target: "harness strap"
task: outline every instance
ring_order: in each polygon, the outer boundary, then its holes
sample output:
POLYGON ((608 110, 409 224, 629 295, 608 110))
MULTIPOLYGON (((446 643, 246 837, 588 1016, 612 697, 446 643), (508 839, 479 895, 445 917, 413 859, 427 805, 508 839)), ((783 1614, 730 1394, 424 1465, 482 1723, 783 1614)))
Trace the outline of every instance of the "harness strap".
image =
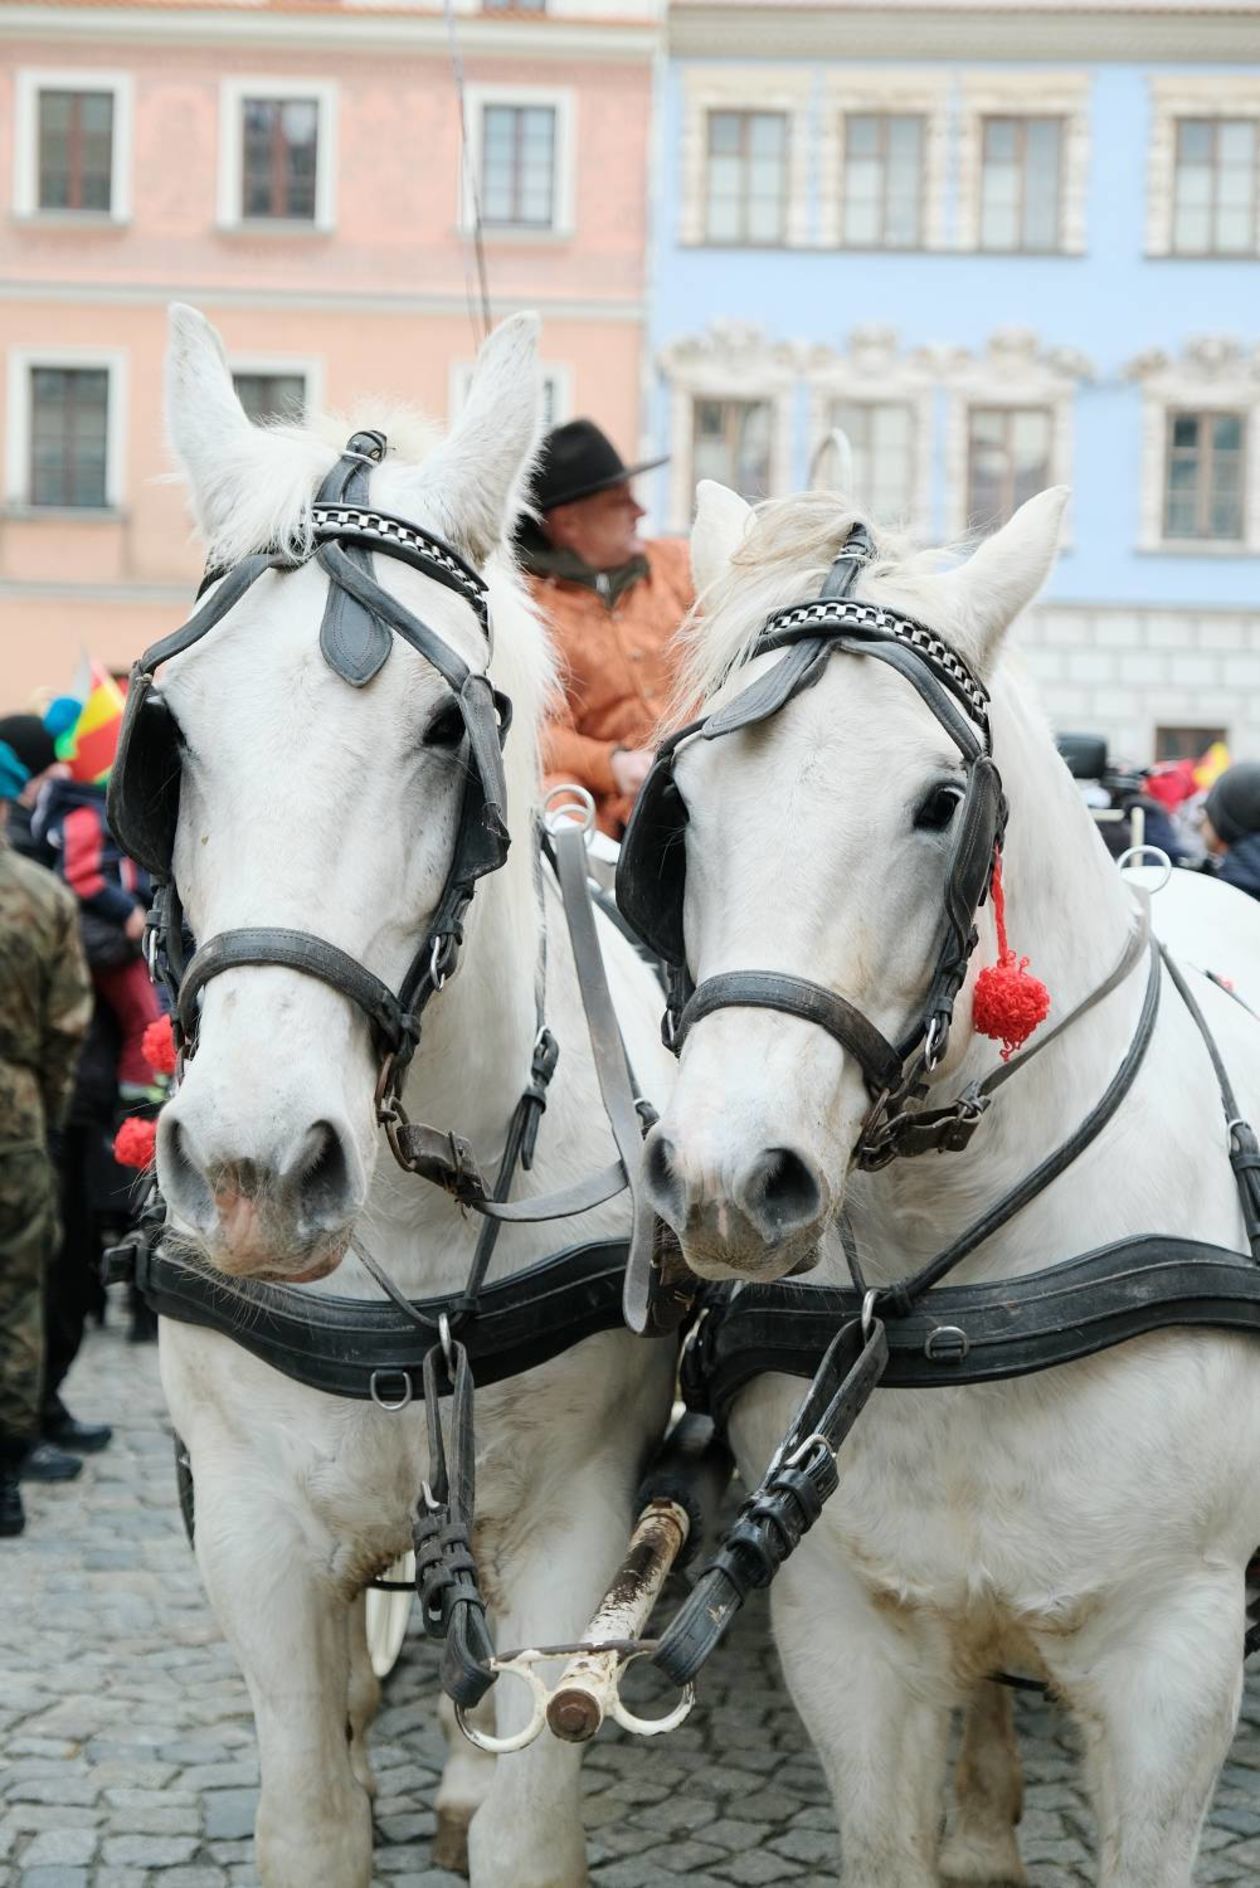
POLYGON ((470 1541, 475 1503, 475 1457, 473 1437, 473 1382, 465 1347, 444 1330, 440 1344, 431 1347, 422 1363, 430 1479, 424 1485, 413 1528, 418 1590, 426 1635, 445 1642, 442 1675, 443 1691, 466 1710, 476 1705, 496 1681, 489 1664, 494 1652, 470 1541), (441 1367, 450 1383, 450 1449, 444 1439, 438 1376, 441 1367))
POLYGON ((895 1283, 877 1289, 876 1301, 881 1311, 892 1316, 904 1316, 914 1303, 1026 1206, 1070 1166, 1106 1126, 1134 1084, 1153 1038, 1159 1007, 1162 962, 1158 946, 1150 949, 1150 972, 1136 1031, 1122 1062, 1102 1096, 1071 1135, 925 1266, 895 1283))
POLYGON ((833 1335, 793 1422, 756 1490, 749 1496, 714 1556, 659 1641, 651 1660, 677 1685, 690 1681, 724 1636, 749 1591, 767 1585, 816 1520, 838 1484, 837 1451, 884 1373, 889 1356, 884 1324, 863 1316, 850 1319, 833 1335))
POLYGON ((859 1061, 869 1086, 880 1092, 900 1085, 903 1059, 877 1028, 846 999, 807 979, 764 971, 726 972, 707 979, 696 988, 679 1017, 674 1046, 680 1048, 693 1024, 725 1007, 776 1009, 822 1028, 859 1061))
MULTIPOLYGON (((393 638, 376 610, 337 575, 340 567, 343 579, 353 567, 362 572, 373 592, 378 591, 373 579, 370 552, 356 545, 348 550, 322 545, 315 558, 332 579, 320 628, 320 649, 329 667, 352 686, 362 688, 374 678, 390 654, 393 638)), ((369 470, 383 459, 386 443, 383 433, 366 431, 353 434, 338 461, 320 487, 317 503, 360 502, 367 498, 369 470)))
POLYGON ((1250 1252, 1253 1260, 1260 1264, 1260 1145, 1252 1125, 1241 1117, 1233 1085, 1216 1041, 1189 984, 1165 947, 1161 944, 1160 951, 1175 987, 1196 1025, 1209 1054, 1219 1087, 1229 1140, 1229 1156, 1238 1188, 1250 1252))
POLYGON ((289 968, 318 979, 350 999, 368 1017, 383 1047, 397 1054, 406 1042, 410 1021, 390 987, 347 953, 315 935, 285 928, 248 927, 211 937, 195 952, 177 987, 177 1011, 180 1028, 187 1041, 195 1037, 198 1026, 197 1000, 208 982, 224 972, 244 966, 289 968))

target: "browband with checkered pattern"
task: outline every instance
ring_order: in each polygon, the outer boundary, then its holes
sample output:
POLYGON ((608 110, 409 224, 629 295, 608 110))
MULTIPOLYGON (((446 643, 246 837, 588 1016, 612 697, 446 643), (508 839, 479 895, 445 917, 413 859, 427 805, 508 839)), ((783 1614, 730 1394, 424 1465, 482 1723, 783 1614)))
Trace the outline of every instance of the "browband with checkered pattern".
POLYGON ((758 656, 814 637, 825 638, 846 633, 866 638, 901 643, 928 664, 980 728, 988 732, 989 693, 952 648, 937 633, 909 617, 883 607, 839 598, 823 598, 780 610, 767 619, 751 653, 758 656))

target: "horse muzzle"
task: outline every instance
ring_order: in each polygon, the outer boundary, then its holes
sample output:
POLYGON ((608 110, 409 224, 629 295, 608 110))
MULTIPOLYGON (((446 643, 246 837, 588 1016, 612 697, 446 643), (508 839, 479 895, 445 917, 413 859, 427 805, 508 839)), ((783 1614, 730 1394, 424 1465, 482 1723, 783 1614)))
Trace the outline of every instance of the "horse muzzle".
POLYGON ((688 1267, 701 1278, 741 1278, 768 1281, 810 1269, 816 1261, 819 1243, 832 1211, 831 1190, 816 1163, 802 1151, 784 1146, 767 1146, 734 1163, 703 1163, 680 1148, 659 1125, 645 1144, 644 1185, 654 1210, 677 1233, 688 1267))

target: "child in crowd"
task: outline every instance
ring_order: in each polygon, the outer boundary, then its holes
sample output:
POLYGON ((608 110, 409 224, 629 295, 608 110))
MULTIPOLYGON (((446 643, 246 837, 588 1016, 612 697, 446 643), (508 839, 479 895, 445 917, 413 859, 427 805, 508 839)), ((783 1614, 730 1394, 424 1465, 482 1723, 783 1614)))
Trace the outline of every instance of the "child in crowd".
POLYGON ((68 778, 51 780, 44 794, 36 818, 37 833, 52 849, 55 870, 78 899, 87 956, 96 990, 115 1016, 122 1041, 117 1068, 120 1096, 125 1105, 162 1100, 166 1088, 155 1084, 153 1071, 141 1048, 145 1030, 161 1013, 142 953, 150 886, 147 875, 121 851, 108 826, 104 784, 68 778))

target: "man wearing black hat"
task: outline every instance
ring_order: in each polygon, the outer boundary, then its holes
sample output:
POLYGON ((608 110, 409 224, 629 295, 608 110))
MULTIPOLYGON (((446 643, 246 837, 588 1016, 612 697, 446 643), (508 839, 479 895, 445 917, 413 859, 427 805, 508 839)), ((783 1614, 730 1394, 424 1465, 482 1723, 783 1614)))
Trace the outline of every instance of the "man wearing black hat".
POLYGON ((652 735, 668 701, 674 675, 669 648, 694 599, 687 548, 683 540, 642 541, 637 530, 644 513, 631 490, 632 478, 664 462, 662 458, 627 468, 611 442, 591 420, 579 419, 554 429, 544 440, 529 499, 537 516, 523 516, 517 531, 517 548, 533 594, 557 648, 566 703, 546 730, 543 762, 549 784, 575 780, 594 796, 600 828, 619 839, 650 763, 652 735))

